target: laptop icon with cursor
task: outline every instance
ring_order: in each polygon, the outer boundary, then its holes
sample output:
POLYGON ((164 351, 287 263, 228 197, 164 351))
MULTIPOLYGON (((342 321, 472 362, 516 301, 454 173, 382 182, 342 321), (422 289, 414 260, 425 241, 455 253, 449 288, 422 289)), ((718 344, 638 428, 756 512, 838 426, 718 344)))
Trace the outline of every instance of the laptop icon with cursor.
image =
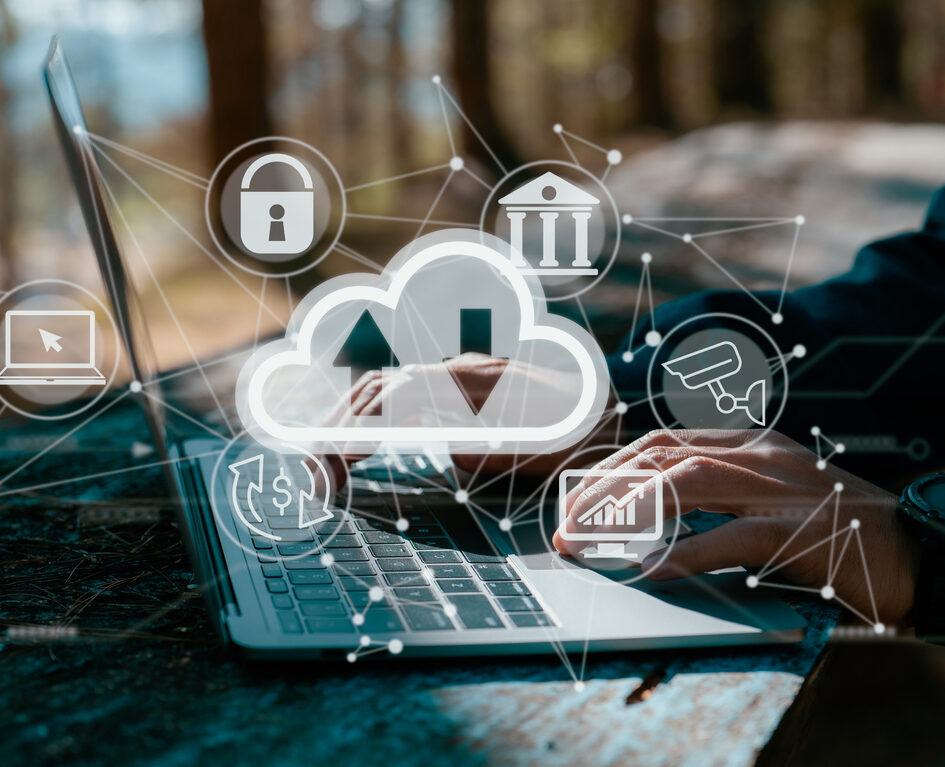
POLYGON ((5 367, 0 372, 0 385, 72 385, 77 386, 104 385, 107 381, 95 365, 95 315, 93 311, 79 310, 46 311, 10 310, 4 316, 5 367))

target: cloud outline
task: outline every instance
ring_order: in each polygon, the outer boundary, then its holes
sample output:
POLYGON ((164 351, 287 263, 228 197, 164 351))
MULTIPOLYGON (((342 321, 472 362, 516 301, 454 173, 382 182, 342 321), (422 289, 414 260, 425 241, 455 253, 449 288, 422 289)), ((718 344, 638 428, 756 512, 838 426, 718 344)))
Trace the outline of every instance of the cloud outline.
POLYGON ((289 444, 314 442, 330 444, 357 443, 404 443, 433 442, 454 444, 507 443, 556 443, 577 432, 579 439, 585 432, 581 427, 597 422, 603 413, 601 372, 606 369, 603 354, 593 338, 580 326, 560 316, 547 314, 544 296, 499 250, 485 244, 482 232, 464 229, 440 231, 414 241, 400 251, 380 275, 347 275, 328 281, 319 287, 327 291, 308 307, 304 302, 298 307, 305 314, 293 339, 293 348, 274 351, 270 349, 289 341, 288 335, 264 346, 250 358, 247 367, 262 358, 252 371, 246 391, 246 401, 253 424, 244 424, 251 434, 261 431, 269 437, 289 444), (411 277, 440 259, 457 256, 481 259, 493 267, 512 288, 518 302, 520 316, 518 341, 546 341, 563 348, 578 365, 582 383, 577 403, 564 418, 547 426, 389 426, 289 426, 278 422, 266 412, 264 388, 270 377, 285 366, 312 366, 312 340, 321 320, 332 310, 352 301, 375 303, 394 311, 411 277), (430 239, 437 240, 428 246, 423 242, 430 239), (329 290, 331 284, 341 284, 338 288, 329 290), (584 337, 584 342, 574 334, 574 330, 584 337), (457 235, 450 239, 441 239, 448 234, 457 235))

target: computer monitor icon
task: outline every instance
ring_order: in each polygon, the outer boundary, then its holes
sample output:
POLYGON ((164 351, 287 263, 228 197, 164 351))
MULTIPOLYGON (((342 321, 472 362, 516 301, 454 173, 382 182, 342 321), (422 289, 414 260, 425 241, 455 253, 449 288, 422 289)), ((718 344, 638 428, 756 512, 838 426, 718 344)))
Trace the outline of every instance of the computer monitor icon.
POLYGON ((586 541, 590 546, 580 553, 584 558, 610 558, 637 559, 638 553, 629 549, 627 545, 635 542, 660 540, 663 535, 663 491, 660 471, 650 469, 617 469, 610 470, 564 470, 559 475, 558 513, 560 534, 567 541, 586 541), (565 525, 568 516, 567 495, 577 482, 585 478, 605 478, 616 480, 611 490, 567 525, 565 525), (649 487, 642 489, 649 482, 649 487))

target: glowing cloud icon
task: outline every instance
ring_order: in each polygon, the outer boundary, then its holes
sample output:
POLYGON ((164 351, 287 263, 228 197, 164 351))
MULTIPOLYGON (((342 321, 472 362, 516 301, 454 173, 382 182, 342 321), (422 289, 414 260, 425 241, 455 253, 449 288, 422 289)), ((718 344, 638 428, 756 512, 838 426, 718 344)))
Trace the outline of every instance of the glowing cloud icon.
POLYGON ((515 452, 564 448, 584 437, 599 420, 607 401, 608 381, 604 357, 592 336, 577 324, 547 312, 540 282, 515 268, 508 245, 497 238, 473 230, 445 230, 417 239, 395 256, 381 275, 359 274, 334 278, 316 288, 298 305, 284 338, 261 347, 244 365, 237 387, 237 404, 244 426, 255 439, 278 449, 279 444, 303 444, 321 451, 371 449, 380 443, 449 445, 452 450, 515 452), (484 402, 475 402, 447 363, 468 350, 509 361, 479 393, 484 402), (351 386, 364 367, 383 369, 378 398, 382 406, 360 414, 351 398, 351 386), (359 369, 354 358, 363 347, 375 357, 359 369), (466 327, 474 320, 480 321, 477 328, 466 327))

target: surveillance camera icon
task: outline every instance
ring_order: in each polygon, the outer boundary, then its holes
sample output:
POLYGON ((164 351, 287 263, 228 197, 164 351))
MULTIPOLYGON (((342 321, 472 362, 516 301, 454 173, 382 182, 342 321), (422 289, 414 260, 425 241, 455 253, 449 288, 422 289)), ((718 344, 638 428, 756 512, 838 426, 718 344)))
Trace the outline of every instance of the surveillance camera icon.
POLYGON ((685 388, 693 391, 706 386, 713 395, 717 410, 726 416, 737 410, 744 411, 753 422, 762 427, 766 425, 766 381, 762 379, 756 381, 748 387, 743 397, 736 397, 723 387, 721 381, 736 374, 742 369, 742 360, 738 349, 732 341, 723 341, 675 358, 663 363, 663 368, 680 379, 685 388))

